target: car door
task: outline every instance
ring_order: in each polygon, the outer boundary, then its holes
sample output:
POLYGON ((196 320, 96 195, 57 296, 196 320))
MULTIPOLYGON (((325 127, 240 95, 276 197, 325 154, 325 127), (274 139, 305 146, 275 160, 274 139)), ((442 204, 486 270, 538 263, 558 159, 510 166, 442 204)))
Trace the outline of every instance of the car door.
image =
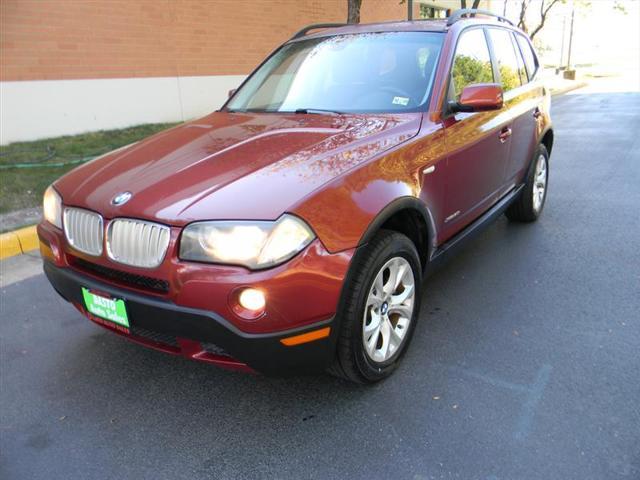
POLYGON ((521 181, 533 152, 537 120, 536 107, 542 98, 542 87, 529 82, 527 71, 518 45, 514 37, 514 32, 506 28, 498 27, 488 27, 490 44, 498 70, 504 93, 504 112, 509 118, 509 122, 512 133, 509 157, 505 165, 503 187, 500 194, 504 194, 521 181))
POLYGON ((513 130, 513 137, 509 161, 507 165, 506 176, 507 187, 513 186, 523 181, 526 172, 538 143, 538 133, 541 127, 542 117, 541 110, 544 100, 544 88, 538 74, 538 62, 530 42, 523 34, 512 32, 516 54, 520 65, 519 70, 523 85, 515 93, 514 100, 517 110, 513 130))
MULTIPOLYGON (((477 218, 497 200, 499 191, 504 180, 505 165, 508 160, 510 142, 510 117, 501 109, 492 111, 467 113, 459 112, 445 115, 443 123, 445 130, 445 141, 447 154, 445 205, 446 213, 442 227, 445 239, 456 233, 477 218)), ((492 65, 490 50, 483 27, 473 27, 464 30, 458 40, 452 64, 448 93, 448 101, 458 101, 464 87, 474 84, 498 82, 496 69, 492 65)))

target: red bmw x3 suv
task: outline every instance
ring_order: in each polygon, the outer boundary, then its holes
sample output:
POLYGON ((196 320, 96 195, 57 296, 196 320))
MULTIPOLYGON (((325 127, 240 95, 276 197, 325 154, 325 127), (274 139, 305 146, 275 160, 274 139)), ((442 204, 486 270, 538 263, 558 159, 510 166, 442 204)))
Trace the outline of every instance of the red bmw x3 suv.
POLYGON ((406 351, 418 320, 421 280, 443 257, 504 211, 510 220, 532 222, 540 216, 545 200, 553 133, 549 116, 550 96, 540 79, 538 59, 527 36, 500 17, 492 18, 478 11, 459 11, 447 20, 354 25, 327 24, 308 26, 271 54, 244 82, 220 110, 91 161, 57 180, 44 195, 44 219, 38 228, 45 273, 56 291, 94 322, 139 343, 168 352, 224 366, 275 374, 328 371, 357 382, 374 382, 392 373, 406 351))

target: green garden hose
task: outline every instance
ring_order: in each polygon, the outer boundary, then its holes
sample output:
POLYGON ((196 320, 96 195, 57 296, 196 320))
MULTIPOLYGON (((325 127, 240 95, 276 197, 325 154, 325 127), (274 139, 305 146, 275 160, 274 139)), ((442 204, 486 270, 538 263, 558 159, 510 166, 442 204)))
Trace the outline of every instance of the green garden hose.
MULTIPOLYGON (((0 170, 13 169, 13 168, 20 169, 39 168, 60 167, 84 163, 94 159, 116 148, 109 145, 108 149, 103 152, 84 157, 56 162, 49 162, 49 160, 55 157, 57 152, 54 147, 48 146, 46 148, 46 155, 31 162, 7 163, 0 163, 0 170)), ((30 151, 37 152, 33 150, 17 150, 19 151, 4 152, 0 152, 0 158, 11 154, 22 153, 22 154, 27 153, 30 151)))

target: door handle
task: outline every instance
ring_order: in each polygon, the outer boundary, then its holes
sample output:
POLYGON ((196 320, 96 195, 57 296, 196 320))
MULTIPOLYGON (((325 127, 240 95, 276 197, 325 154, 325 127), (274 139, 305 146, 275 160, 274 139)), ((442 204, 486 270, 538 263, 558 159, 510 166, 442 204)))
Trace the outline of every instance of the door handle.
POLYGON ((542 116, 542 112, 536 106, 536 109, 534 111, 533 116, 536 120, 540 118, 542 116))
POLYGON ((499 137, 501 143, 505 143, 507 140, 512 134, 512 129, 508 127, 505 127, 505 128, 501 130, 499 137))

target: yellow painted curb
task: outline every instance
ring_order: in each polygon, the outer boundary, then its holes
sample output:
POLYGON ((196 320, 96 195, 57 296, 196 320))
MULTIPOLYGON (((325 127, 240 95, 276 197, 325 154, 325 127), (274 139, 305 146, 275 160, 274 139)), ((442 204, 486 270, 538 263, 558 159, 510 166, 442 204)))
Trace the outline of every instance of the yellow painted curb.
POLYGON ((0 236, 0 259, 2 259, 16 255, 22 254, 22 251, 19 240, 16 234, 12 232, 8 233, 2 234, 0 236))
POLYGON ((5 233, 0 235, 0 259, 22 254, 29 251, 37 249, 39 246, 39 242, 36 230, 36 226, 32 226, 5 233))

